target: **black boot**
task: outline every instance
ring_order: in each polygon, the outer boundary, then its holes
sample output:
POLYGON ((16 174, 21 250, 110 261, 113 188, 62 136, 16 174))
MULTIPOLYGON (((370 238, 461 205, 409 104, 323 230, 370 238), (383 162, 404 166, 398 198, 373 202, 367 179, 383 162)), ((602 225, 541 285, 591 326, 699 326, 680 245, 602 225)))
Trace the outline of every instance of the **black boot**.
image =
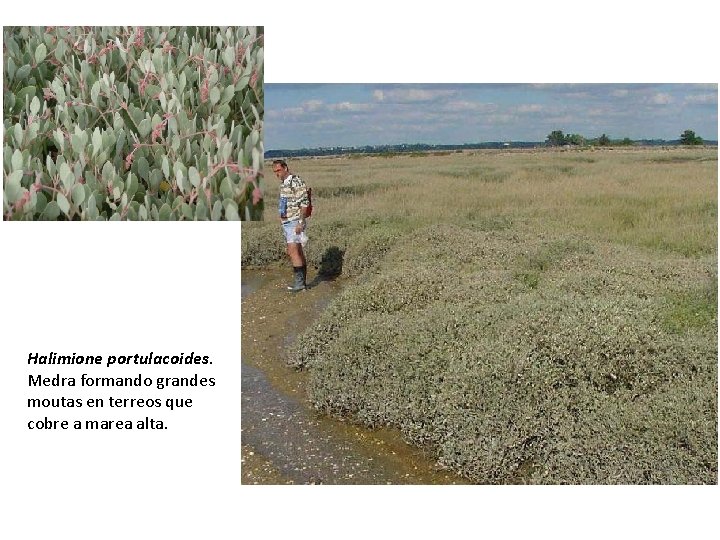
POLYGON ((305 281, 305 274, 304 267, 293 267, 294 277, 294 284, 287 287, 289 291, 295 292, 303 290, 306 288, 305 281))

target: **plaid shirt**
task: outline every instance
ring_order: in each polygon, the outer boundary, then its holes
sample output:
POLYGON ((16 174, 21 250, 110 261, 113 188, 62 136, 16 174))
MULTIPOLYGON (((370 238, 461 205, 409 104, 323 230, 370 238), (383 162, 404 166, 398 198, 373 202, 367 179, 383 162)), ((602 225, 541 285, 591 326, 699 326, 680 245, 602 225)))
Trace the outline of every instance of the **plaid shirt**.
POLYGON ((309 206, 309 200, 306 186, 303 180, 299 176, 290 174, 283 180, 280 186, 280 191, 279 204, 278 208, 280 217, 283 223, 301 219, 300 208, 309 206))

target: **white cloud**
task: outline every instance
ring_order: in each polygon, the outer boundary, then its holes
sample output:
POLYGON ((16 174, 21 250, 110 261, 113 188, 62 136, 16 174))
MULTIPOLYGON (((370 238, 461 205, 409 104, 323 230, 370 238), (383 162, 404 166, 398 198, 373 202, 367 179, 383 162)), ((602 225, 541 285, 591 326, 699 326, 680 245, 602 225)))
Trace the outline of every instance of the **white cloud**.
POLYGON ((313 123, 313 127, 316 129, 319 129, 331 127, 344 127, 347 125, 340 120, 333 118, 324 118, 313 123))
MULTIPOLYGON (((571 114, 559 114, 555 116, 545 118, 545 124, 553 124, 559 126, 567 125, 576 123, 578 119, 571 114)), ((563 129, 561 126, 559 129, 563 129)))
POLYGON ((587 99, 592 97, 592 94, 588 92, 584 91, 580 91, 576 92, 568 92, 564 94, 564 97, 574 99, 587 99))
POLYGON ((322 109, 324 105, 323 101, 319 100, 309 100, 302 103, 303 109, 308 112, 315 112, 322 109))
POLYGON ((497 110, 497 105, 490 103, 486 103, 470 101, 464 101, 454 100, 446 103, 443 109, 449 112, 491 112, 497 110))
POLYGON ((500 114, 495 114, 491 115, 486 119, 489 124, 497 123, 498 124, 508 124, 514 122, 517 118, 515 115, 502 113, 500 114))
POLYGON ((669 104, 673 102, 673 98, 670 94, 664 93, 656 93, 648 98, 648 103, 655 105, 665 105, 669 104))
POLYGON ((536 113, 544 111, 546 109, 542 105, 538 104, 521 104, 515 107, 515 112, 520 113, 536 113))
POLYGON ((366 112, 371 110, 374 108, 372 104, 366 103, 360 103, 342 102, 336 104, 328 105, 327 109, 331 111, 346 112, 366 112))
POLYGON ((303 115, 305 111, 302 107, 289 107, 273 111, 266 111, 265 116, 282 118, 287 117, 297 117, 303 115))
POLYGON ((605 117, 609 115, 609 113, 606 109, 597 107, 593 107, 595 108, 591 108, 587 109, 586 114, 589 117, 605 117))
POLYGON ((450 97, 458 93, 454 90, 442 90, 415 88, 396 88, 387 90, 375 90, 372 95, 376 101, 382 102, 405 103, 410 103, 429 102, 444 98, 450 97))
POLYGON ((701 94, 688 96, 684 99, 686 104, 697 104, 701 105, 712 104, 718 104, 718 97, 716 92, 711 94, 701 94))

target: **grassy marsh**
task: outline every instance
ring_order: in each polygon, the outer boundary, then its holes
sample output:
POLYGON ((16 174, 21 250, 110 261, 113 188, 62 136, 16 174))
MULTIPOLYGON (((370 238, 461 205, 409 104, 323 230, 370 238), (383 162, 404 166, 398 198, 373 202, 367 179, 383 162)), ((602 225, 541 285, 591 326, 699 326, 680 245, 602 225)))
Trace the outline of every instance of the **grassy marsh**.
MULTIPOLYGON (((414 443, 430 447, 442 464, 480 483, 717 483, 717 148, 677 148, 555 152, 470 152, 439 155, 376 157, 370 156, 296 160, 289 165, 313 186, 316 214, 310 225, 309 261, 318 268, 331 268, 349 278, 344 290, 291 352, 290 364, 310 370, 310 392, 317 409, 371 425, 395 425, 414 443)), ((266 215, 266 223, 243 223, 243 264, 261 266, 283 261, 284 249, 274 215, 266 215)), ((273 183, 265 195, 271 200, 278 194, 273 183)))

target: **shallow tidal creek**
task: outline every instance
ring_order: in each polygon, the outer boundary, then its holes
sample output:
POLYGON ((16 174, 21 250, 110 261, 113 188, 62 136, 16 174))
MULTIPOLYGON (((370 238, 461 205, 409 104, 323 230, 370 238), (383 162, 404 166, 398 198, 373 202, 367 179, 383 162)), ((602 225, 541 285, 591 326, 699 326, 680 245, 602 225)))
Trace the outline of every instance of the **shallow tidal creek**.
MULTIPOLYGON (((439 469, 433 460, 419 449, 406 445, 398 431, 388 429, 370 430, 347 421, 327 417, 316 412, 307 398, 306 389, 308 374, 287 366, 284 359, 287 349, 302 332, 309 328, 343 285, 338 281, 314 281, 311 289, 293 294, 285 290, 291 271, 282 269, 242 270, 242 484, 462 484, 467 482, 452 473, 439 469)), ((314 273, 310 272, 309 281, 313 281, 314 273)))

